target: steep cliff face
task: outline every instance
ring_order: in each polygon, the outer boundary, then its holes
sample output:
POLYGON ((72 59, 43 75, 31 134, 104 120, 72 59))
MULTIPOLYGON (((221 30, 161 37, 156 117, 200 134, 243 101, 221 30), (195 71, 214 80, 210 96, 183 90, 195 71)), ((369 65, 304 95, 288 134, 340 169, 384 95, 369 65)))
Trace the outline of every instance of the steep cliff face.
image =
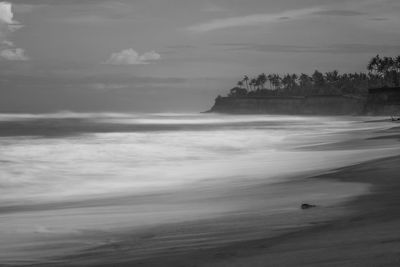
POLYGON ((299 115, 359 115, 367 113, 366 98, 359 98, 348 96, 308 96, 306 97, 245 97, 241 98, 227 97, 218 97, 210 111, 213 112, 239 114, 276 114, 299 115))

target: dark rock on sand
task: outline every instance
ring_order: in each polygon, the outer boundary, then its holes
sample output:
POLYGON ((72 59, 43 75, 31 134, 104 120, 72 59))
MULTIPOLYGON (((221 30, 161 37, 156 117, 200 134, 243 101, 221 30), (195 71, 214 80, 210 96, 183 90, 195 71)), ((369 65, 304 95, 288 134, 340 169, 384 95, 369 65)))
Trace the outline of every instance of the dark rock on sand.
POLYGON ((308 209, 316 207, 316 205, 314 205, 305 203, 301 205, 301 208, 304 209, 308 209))

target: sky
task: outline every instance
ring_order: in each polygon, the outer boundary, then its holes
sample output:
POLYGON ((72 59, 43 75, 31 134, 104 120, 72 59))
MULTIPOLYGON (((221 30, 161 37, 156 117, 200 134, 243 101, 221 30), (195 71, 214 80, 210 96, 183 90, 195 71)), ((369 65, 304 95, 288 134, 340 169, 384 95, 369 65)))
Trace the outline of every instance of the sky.
POLYGON ((400 55, 400 0, 180 0, 11 0, 0 4, 0 112, 15 113, 34 113, 68 111, 85 112, 171 112, 204 111, 211 107, 216 96, 225 93, 245 75, 256 75, 260 73, 311 73, 316 69, 324 72, 336 69, 343 73, 364 71, 369 58, 377 54, 384 56, 400 55))

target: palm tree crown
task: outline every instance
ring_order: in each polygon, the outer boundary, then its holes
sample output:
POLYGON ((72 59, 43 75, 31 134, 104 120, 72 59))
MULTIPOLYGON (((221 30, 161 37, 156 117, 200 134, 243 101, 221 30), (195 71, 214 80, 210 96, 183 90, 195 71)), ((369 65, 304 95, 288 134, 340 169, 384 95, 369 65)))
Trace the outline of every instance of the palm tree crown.
POLYGON ((244 74, 243 79, 237 82, 237 89, 230 93, 241 97, 246 95, 257 96, 290 95, 325 94, 366 94, 368 88, 373 87, 380 87, 384 86, 395 87, 400 87, 400 55, 395 57, 383 57, 376 55, 370 59, 367 65, 368 73, 347 73, 341 74, 336 70, 324 73, 317 70, 311 75, 301 73, 300 75, 294 74, 287 74, 283 75, 275 74, 268 74, 262 73, 252 78, 244 74), (269 88, 264 87, 267 82, 269 82, 269 88))

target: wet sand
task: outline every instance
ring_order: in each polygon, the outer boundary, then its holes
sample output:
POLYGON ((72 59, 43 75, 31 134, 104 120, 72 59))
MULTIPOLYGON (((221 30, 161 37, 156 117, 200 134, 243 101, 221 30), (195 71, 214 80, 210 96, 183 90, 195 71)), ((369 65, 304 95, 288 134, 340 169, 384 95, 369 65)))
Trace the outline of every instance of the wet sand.
POLYGON ((224 256, 212 255, 197 266, 400 266, 400 157, 387 158, 340 169, 337 173, 316 177, 316 179, 335 179, 347 182, 367 182, 373 185, 371 193, 360 197, 343 205, 348 209, 353 211, 350 215, 316 226, 284 235, 271 239, 265 239, 247 242, 224 248, 219 253, 224 256))
POLYGON ((291 177, 293 178, 274 184, 250 183, 238 184, 229 188, 202 188, 198 186, 191 189, 187 188, 182 192, 167 193, 136 197, 130 197, 66 203, 48 204, 9 208, 0 214, 1 240, 8 240, 0 243, 0 256, 2 263, 17 266, 29 265, 44 266, 111 266, 144 264, 146 266, 159 265, 164 266, 165 258, 174 258, 182 260, 200 250, 209 251, 224 249, 232 244, 280 235, 294 230, 300 227, 308 227, 312 223, 322 222, 342 215, 348 211, 334 205, 338 202, 366 192, 370 187, 363 183, 353 183, 349 184, 335 181, 320 181, 303 177, 291 177), (299 208, 299 200, 319 203, 322 207, 305 213, 299 208), (152 261, 160 258, 158 263, 152 261))
MULTIPOLYGON (((230 245, 208 249, 202 249, 189 253, 172 253, 154 258, 127 261, 115 258, 113 259, 120 264, 113 265, 106 260, 102 262, 98 260, 94 265, 103 266, 244 266, 400 266, 400 260, 400 157, 393 157, 344 168, 335 173, 319 176, 311 179, 335 179, 347 182, 367 182, 373 185, 371 193, 330 208, 342 211, 346 210, 351 212, 343 213, 338 218, 329 220, 324 222, 318 221, 319 216, 324 217, 328 211, 323 207, 318 207, 313 210, 304 210, 303 213, 311 214, 309 223, 304 225, 298 224, 296 228, 273 237, 257 238, 253 240, 242 242, 234 242, 230 245)), ((125 259, 129 258, 130 253, 126 252, 125 259)), ((90 261, 85 264, 95 263, 90 261)))
MULTIPOLYGON (((327 207, 317 201, 313 203, 320 206, 314 209, 300 211, 297 216, 309 217, 304 221, 291 221, 289 224, 297 226, 293 229, 282 229, 278 235, 253 237, 253 240, 241 242, 237 241, 227 245, 208 249, 204 248, 193 252, 179 253, 179 251, 151 258, 118 261, 117 265, 108 264, 107 260, 96 264, 101 266, 244 266, 400 266, 400 156, 376 160, 339 169, 335 172, 312 177, 307 179, 311 184, 318 181, 335 180, 347 183, 367 183, 371 185, 370 192, 359 197, 327 207)), ((124 259, 129 259, 129 251, 124 259)), ((290 216, 286 219, 293 220, 290 216)))
MULTIPOLYGON (((400 156, 387 159, 379 160, 341 169, 337 173, 319 176, 311 179, 336 179, 347 182, 367 182, 374 185, 371 193, 329 209, 339 210, 348 209, 352 213, 342 213, 339 219, 333 219, 323 222, 317 220, 322 217, 326 218, 327 213, 332 212, 323 207, 302 211, 309 214, 308 223, 302 224, 291 221, 291 225, 297 225, 297 229, 283 230, 281 234, 273 237, 259 238, 243 242, 231 240, 232 244, 208 249, 199 245, 197 249, 180 251, 173 246, 163 255, 159 254, 149 258, 137 259, 138 253, 131 250, 133 241, 119 243, 117 247, 107 246, 91 252, 69 260, 77 265, 110 266, 276 266, 400 266, 400 178, 399 174, 400 156)), ((218 221, 214 220, 207 225, 213 227, 218 226, 218 221)), ((203 230, 209 230, 203 221, 203 230)), ((179 230, 184 232, 184 226, 179 230)), ((153 237, 158 234, 153 231, 153 237)), ((170 236, 170 242, 175 240, 170 236)))

